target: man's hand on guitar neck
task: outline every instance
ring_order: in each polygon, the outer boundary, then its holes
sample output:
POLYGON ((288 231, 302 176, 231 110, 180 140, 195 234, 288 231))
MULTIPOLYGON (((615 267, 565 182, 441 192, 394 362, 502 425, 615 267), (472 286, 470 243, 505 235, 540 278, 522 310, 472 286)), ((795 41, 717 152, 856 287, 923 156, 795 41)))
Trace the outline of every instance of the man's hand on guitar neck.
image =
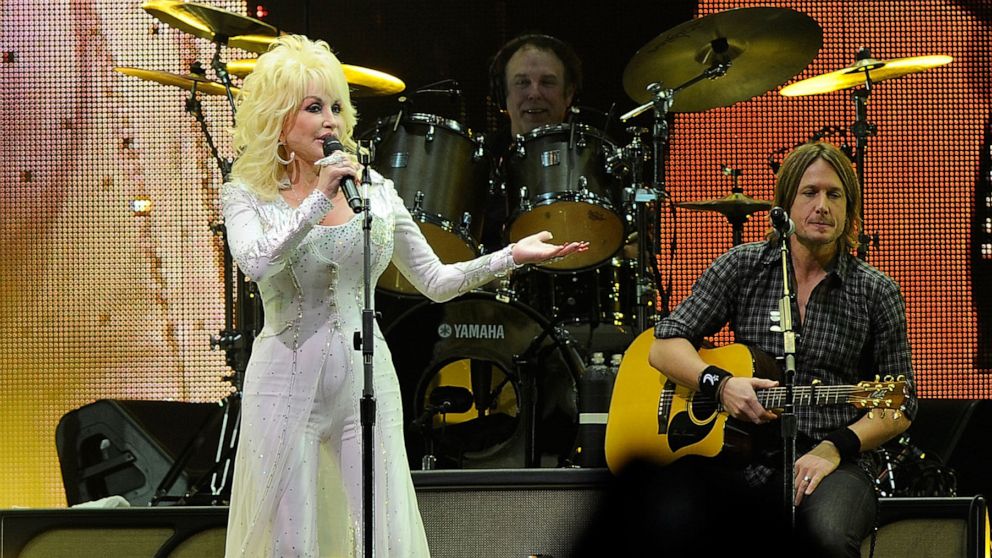
POLYGON ((725 410, 736 419, 757 424, 762 424, 776 419, 777 415, 764 408, 758 400, 756 390, 774 387, 778 387, 778 382, 770 380, 751 377, 733 377, 726 380, 719 393, 720 402, 725 410))

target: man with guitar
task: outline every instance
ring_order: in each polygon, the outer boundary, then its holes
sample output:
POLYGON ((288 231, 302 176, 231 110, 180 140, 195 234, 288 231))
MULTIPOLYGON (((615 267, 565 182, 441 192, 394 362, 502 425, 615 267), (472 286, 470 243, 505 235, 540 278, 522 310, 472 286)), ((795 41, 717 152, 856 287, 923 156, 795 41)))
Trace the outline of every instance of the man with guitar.
MULTIPOLYGON (((866 411, 847 404, 808 406, 796 403, 798 430, 794 474, 795 532, 770 534, 767 538, 795 539, 807 556, 860 556, 860 545, 873 528, 877 504, 871 479, 858 465, 860 454, 877 448, 907 429, 917 410, 904 305, 897 283, 852 254, 861 224, 861 190, 850 160, 835 146, 821 141, 797 147, 781 164, 775 190, 775 205, 787 209, 790 218, 788 275, 791 279, 793 329, 795 333, 795 384, 815 391, 885 375, 905 377, 905 400, 900 409, 866 411)), ((696 282, 690 296, 656 326, 648 362, 678 387, 718 402, 735 423, 768 424, 779 416, 760 403, 759 393, 779 385, 775 380, 731 372, 704 360, 697 351, 705 339, 729 324, 738 343, 779 358, 784 354, 784 339, 777 319, 783 284, 780 236, 772 230, 767 241, 737 246, 717 259, 696 282)), ((721 537, 722 528, 715 509, 730 501, 743 516, 731 520, 752 525, 754 505, 776 502, 767 511, 789 509, 782 501, 783 462, 780 442, 754 452, 743 462, 689 456, 663 468, 665 501, 658 504, 659 525, 674 536, 721 537), (666 506, 681 495, 683 499, 674 509, 666 506)))

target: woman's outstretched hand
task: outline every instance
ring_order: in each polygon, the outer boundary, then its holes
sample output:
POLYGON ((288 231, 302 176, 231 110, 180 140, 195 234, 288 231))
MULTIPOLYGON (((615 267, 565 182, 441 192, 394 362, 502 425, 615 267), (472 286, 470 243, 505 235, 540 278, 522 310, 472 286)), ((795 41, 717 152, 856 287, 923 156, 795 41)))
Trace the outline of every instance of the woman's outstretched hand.
POLYGON ((552 234, 546 230, 526 237, 515 243, 512 249, 512 258, 517 265, 542 263, 552 259, 558 260, 574 253, 586 251, 589 245, 588 241, 570 242, 560 245, 552 244, 545 242, 552 239, 552 234))

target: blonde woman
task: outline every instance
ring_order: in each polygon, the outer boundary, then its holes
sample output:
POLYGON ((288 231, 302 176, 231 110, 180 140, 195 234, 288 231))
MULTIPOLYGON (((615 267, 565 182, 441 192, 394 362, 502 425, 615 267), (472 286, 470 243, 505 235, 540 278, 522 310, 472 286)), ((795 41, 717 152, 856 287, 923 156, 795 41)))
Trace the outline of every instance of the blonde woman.
MULTIPOLYGON (((353 331, 360 330, 363 302, 363 218, 351 211, 341 190, 342 179, 370 173, 369 202, 373 218, 371 231, 373 283, 391 261, 423 294, 436 301, 445 301, 477 287, 518 266, 585 251, 587 243, 547 244, 551 234, 539 233, 496 252, 463 263, 443 265, 433 253, 391 182, 342 151, 325 158, 322 142, 333 135, 353 154, 356 115, 341 66, 325 42, 285 35, 258 62, 242 86, 234 136, 239 155, 221 197, 231 251, 240 268, 259 284, 266 324, 255 341, 242 392, 242 427, 236 462, 227 538, 227 557, 357 556, 362 554, 362 446, 359 404, 364 380, 361 353, 352 348, 353 331)), ((430 555, 405 452, 400 391, 388 348, 376 326, 374 380, 377 405, 374 439, 374 543, 376 556, 411 558, 430 555)))

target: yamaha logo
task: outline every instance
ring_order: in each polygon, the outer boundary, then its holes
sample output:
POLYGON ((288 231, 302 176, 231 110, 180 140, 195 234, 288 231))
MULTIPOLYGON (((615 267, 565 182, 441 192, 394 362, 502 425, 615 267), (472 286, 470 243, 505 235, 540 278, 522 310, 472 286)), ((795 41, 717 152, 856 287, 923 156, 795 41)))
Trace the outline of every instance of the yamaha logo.
POLYGON ((453 334, 456 339, 505 339, 504 325, 500 324, 481 324, 477 323, 467 324, 454 324, 442 323, 438 328, 438 335, 442 338, 449 338, 453 334))

